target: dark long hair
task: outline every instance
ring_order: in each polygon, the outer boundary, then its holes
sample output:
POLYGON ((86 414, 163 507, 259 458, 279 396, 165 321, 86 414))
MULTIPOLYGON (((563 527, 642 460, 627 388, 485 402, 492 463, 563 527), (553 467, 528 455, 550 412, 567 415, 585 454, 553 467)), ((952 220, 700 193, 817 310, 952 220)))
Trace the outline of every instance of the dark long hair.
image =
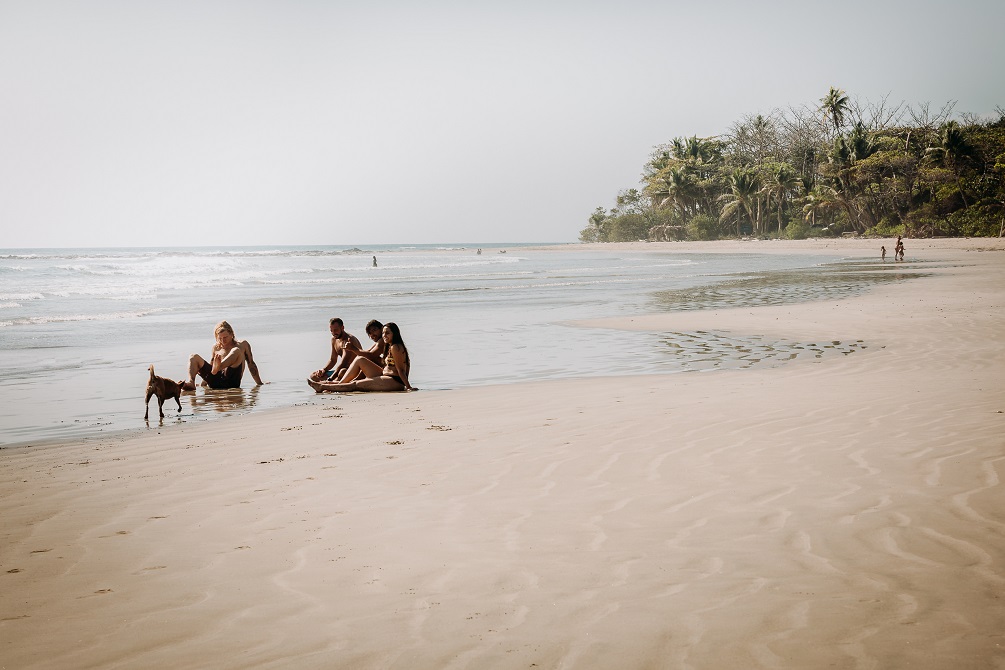
POLYGON ((393 322, 389 322, 383 325, 392 331, 392 345, 396 344, 401 346, 405 353, 405 363, 409 364, 409 357, 407 348, 401 336, 399 327, 393 322))

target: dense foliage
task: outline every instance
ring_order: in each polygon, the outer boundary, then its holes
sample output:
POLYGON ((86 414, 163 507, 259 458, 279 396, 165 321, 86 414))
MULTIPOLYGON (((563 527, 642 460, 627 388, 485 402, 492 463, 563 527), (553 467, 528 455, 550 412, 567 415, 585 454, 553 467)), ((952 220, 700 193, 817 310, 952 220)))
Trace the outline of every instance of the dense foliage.
POLYGON ((643 170, 641 187, 621 191, 613 209, 596 208, 579 237, 584 242, 687 239, 706 240, 748 235, 799 238, 847 233, 919 236, 998 236, 1005 223, 1005 108, 998 108, 998 120, 988 121, 968 115, 952 121, 953 103, 933 113, 928 107, 890 106, 885 99, 876 104, 853 101, 839 89, 832 88, 819 104, 748 117, 734 124, 727 133, 712 138, 679 137, 655 148, 643 170))

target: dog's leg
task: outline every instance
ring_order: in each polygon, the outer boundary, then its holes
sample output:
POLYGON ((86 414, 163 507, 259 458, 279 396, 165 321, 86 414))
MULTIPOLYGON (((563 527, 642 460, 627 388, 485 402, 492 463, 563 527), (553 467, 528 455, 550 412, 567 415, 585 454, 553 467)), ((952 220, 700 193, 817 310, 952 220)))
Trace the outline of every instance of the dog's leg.
POLYGON ((163 408, 163 403, 164 401, 162 397, 158 396, 159 414, 161 419, 165 418, 164 417, 163 408))
POLYGON ((145 405, 146 411, 144 417, 145 420, 148 420, 149 416, 149 402, 152 396, 153 396, 153 392, 148 388, 146 394, 145 405))
POLYGON ((178 411, 179 413, 182 411, 182 407, 180 402, 180 398, 179 396, 175 396, 176 401, 178 405, 178 411))

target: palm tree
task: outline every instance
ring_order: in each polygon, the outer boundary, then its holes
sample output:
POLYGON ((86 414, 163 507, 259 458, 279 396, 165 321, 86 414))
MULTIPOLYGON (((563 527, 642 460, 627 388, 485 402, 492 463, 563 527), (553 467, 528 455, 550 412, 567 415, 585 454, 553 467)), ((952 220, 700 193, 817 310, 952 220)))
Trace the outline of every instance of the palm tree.
POLYGON ((846 145, 849 152, 850 163, 854 163, 857 161, 867 158, 876 152, 876 141, 872 135, 861 121, 857 121, 846 140, 846 145))
POLYGON ((841 128, 844 123, 845 114, 848 110, 849 106, 849 100, 844 91, 831 86, 828 95, 820 99, 821 105, 821 109, 824 113, 825 118, 829 117, 833 123, 837 134, 840 134, 841 128))
POLYGON ((824 213, 837 207, 834 190, 825 186, 816 186, 806 194, 805 203, 803 207, 804 219, 810 221, 812 226, 816 226, 816 220, 818 214, 824 213))
POLYGON ((948 163, 957 180, 957 186, 966 209, 969 205, 963 189, 961 169, 962 161, 974 155, 974 149, 967 141, 963 131, 956 121, 949 121, 940 128, 939 146, 928 149, 925 153, 932 153, 939 157, 943 163, 948 163))
POLYGON ((695 198, 695 191, 697 184, 686 168, 681 166, 667 171, 664 178, 666 197, 660 204, 662 206, 671 204, 683 214, 687 214, 690 210, 695 198))
POLYGON ((784 163, 779 165, 770 173, 769 181, 764 190, 770 196, 774 196, 777 208, 778 228, 780 234, 782 231, 782 212, 785 199, 789 193, 796 190, 803 183, 800 179, 793 168, 787 164, 784 163))
MULTIPOLYGON (((736 169, 726 178, 731 192, 720 196, 720 200, 727 200, 721 212, 720 221, 724 220, 741 210, 745 212, 753 227, 755 221, 752 211, 752 202, 757 196, 759 185, 755 175, 742 169, 736 169)), ((741 236, 740 217, 737 215, 737 237, 741 236)))

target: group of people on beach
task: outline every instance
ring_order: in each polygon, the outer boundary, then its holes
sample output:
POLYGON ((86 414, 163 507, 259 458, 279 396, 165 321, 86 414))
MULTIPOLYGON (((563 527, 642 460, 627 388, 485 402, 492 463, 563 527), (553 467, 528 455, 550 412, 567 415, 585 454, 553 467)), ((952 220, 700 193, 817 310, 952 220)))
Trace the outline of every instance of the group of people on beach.
MULTIPOLYGON (((894 250, 894 260, 904 261, 904 247, 902 239, 902 236, 898 236, 896 242, 894 250)), ((885 246, 881 246, 881 260, 885 261, 887 252, 885 246)))
MULTIPOLYGON (((366 333, 374 344, 365 351, 356 337, 345 331, 342 319, 335 316, 329 323, 331 335, 331 355, 328 363, 308 377, 307 382, 317 392, 382 391, 416 391, 409 382, 410 358, 398 326, 392 322, 385 324, 373 319, 365 325, 366 333)), ((221 321, 214 329, 215 341, 208 361, 198 354, 194 354, 189 358, 188 379, 181 384, 183 390, 195 391, 197 377, 201 378, 204 385, 212 389, 227 389, 240 388, 245 368, 250 372, 257 385, 264 385, 249 342, 237 339, 233 327, 226 321, 221 321)))
POLYGON ((341 318, 335 317, 328 322, 331 334, 331 354, 327 364, 310 375, 307 383, 318 392, 381 391, 409 391, 416 390, 409 383, 408 375, 410 367, 409 354, 397 325, 392 322, 382 324, 376 320, 369 321, 365 327, 366 334, 374 343, 364 351, 359 340, 344 329, 344 323, 341 318))

